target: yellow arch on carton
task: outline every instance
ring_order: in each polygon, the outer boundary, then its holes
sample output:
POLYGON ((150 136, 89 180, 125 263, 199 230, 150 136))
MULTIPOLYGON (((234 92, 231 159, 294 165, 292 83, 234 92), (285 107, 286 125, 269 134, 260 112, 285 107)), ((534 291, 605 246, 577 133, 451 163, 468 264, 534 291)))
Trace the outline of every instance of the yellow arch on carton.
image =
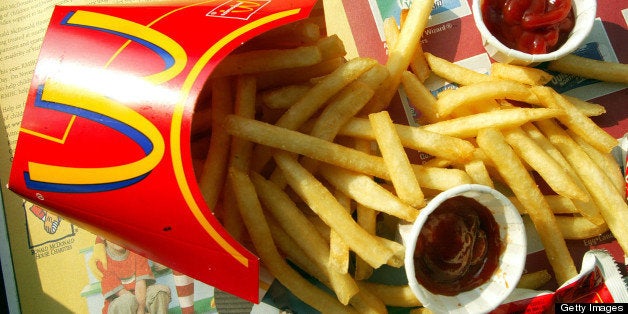
MULTIPOLYGON (((104 14, 88 11, 78 10, 69 18, 67 22, 84 27, 92 27, 101 30, 105 30, 114 32, 123 37, 131 36, 140 40, 144 40, 148 43, 162 49, 172 57, 173 63, 164 70, 148 76, 144 77, 147 81, 157 84, 168 81, 180 73, 187 63, 187 56, 183 48, 175 41, 169 37, 147 26, 124 19, 104 14)), ((105 67, 108 67, 111 62, 132 40, 129 40, 114 54, 105 67)))

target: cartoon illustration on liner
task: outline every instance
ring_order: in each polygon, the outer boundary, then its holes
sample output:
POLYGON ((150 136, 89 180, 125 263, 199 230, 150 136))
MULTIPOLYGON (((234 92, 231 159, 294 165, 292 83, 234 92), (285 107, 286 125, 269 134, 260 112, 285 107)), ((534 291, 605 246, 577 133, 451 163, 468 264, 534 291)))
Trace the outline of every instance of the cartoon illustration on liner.
MULTIPOLYGON (((195 294, 194 280, 190 277, 174 270, 172 270, 172 277, 176 291, 179 305, 182 314, 191 314, 195 313, 194 304, 194 292, 195 294)), ((88 267, 97 280, 103 281, 104 274, 102 270, 107 270, 109 265, 108 264, 107 251, 104 238, 97 236, 93 248, 93 252, 91 257, 88 261, 88 267)), ((153 269, 159 273, 167 271, 168 268, 160 264, 153 262, 153 269)), ((104 294, 104 287, 103 289, 103 296, 104 294)))
POLYGON ((32 213, 43 222, 43 226, 45 231, 50 234, 54 234, 57 230, 61 222, 61 217, 56 214, 41 207, 33 204, 29 209, 31 213, 32 213))
POLYGON ((112 242, 102 239, 106 257, 106 268, 102 261, 95 262, 95 266, 102 275, 101 284, 102 294, 105 300, 102 313, 145 313, 158 314, 167 313, 171 297, 170 287, 162 284, 156 283, 154 275, 146 258, 112 242))

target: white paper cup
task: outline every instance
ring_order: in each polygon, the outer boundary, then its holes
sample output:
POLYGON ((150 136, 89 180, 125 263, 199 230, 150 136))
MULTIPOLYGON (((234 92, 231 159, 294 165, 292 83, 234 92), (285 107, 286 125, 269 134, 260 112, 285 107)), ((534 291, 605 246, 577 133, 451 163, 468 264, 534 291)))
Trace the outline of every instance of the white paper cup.
POLYGON ((481 5, 484 0, 473 0, 472 5, 472 10, 475 23, 482 37, 484 47, 489 55, 495 60, 499 62, 523 65, 534 64, 558 59, 576 50, 590 33, 596 16, 597 0, 572 0, 572 5, 574 12, 575 22, 574 27, 565 43, 558 49, 552 52, 544 54, 529 54, 507 47, 494 36, 490 33, 483 20, 481 10, 481 5))
POLYGON ((421 212, 409 231, 401 231, 406 250, 405 255, 405 270, 410 288, 423 305, 436 313, 486 313, 500 305, 515 288, 522 274, 527 253, 525 229, 520 214, 508 198, 498 191, 484 185, 466 184, 444 191, 431 200, 421 212), (475 199, 490 210, 499 226, 499 232, 502 248, 497 267, 492 276, 483 284, 478 287, 454 296, 449 296, 433 293, 419 284, 415 276, 414 261, 414 253, 419 234, 429 215, 446 200, 460 195, 475 199))

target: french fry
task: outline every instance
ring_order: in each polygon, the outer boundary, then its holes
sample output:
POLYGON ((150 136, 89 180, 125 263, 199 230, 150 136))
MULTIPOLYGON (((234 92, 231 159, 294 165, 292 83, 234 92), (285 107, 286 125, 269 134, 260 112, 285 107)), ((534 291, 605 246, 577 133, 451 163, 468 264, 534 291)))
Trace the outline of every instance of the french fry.
POLYGON ((287 153, 278 151, 274 155, 275 161, 282 170, 288 182, 291 187, 328 226, 337 232, 355 253, 366 261, 372 266, 377 268, 386 263, 394 257, 395 252, 389 248, 379 240, 359 227, 357 224, 326 188, 315 178, 296 162, 294 158, 287 153))
POLYGON ((406 308, 420 306, 422 305, 413 293, 408 285, 389 285, 365 281, 357 282, 361 289, 366 289, 378 296, 387 305, 397 307, 404 307, 406 308))
MULTIPOLYGON (((603 222, 599 224, 595 224, 585 217, 578 215, 580 211, 570 199, 562 196, 554 195, 545 195, 544 197, 555 215, 557 224, 564 238, 570 240, 578 240, 590 238, 599 235, 608 230, 608 226, 603 222)), ((521 214, 526 214, 526 210, 515 196, 509 199, 519 210, 521 214)))
MULTIPOLYGON (((459 162, 463 162, 471 159, 474 148, 473 144, 465 140, 460 139, 450 135, 445 135, 427 130, 424 128, 411 127, 406 125, 395 124, 396 131, 404 147, 410 148, 434 156, 441 157, 448 160, 459 162)), ((367 119, 361 118, 352 118, 340 129, 339 134, 367 140, 374 140, 374 136, 371 125, 367 119)))
POLYGON ((318 47, 314 45, 310 46, 302 46, 290 49, 280 49, 254 50, 230 55, 221 61, 211 74, 213 78, 227 76, 258 73, 290 68, 295 68, 314 65, 319 63, 324 60, 318 47))
POLYGON ((421 129, 445 135, 461 138, 471 138, 477 136, 478 131, 484 128, 491 127, 501 129, 519 126, 527 122, 557 117, 565 113, 559 109, 537 108, 514 108, 512 109, 503 109, 442 121, 420 127, 421 129))
MULTIPOLYGON (((453 163, 449 160, 444 159, 440 157, 436 157, 430 156, 430 158, 426 161, 425 161, 420 165, 427 167, 442 168, 446 168, 452 166, 453 163)), ((478 154, 474 152, 474 156, 478 154)))
POLYGON ((602 152, 609 152, 618 145, 617 139, 611 136, 597 125, 589 118, 583 114, 566 99, 549 87, 536 86, 531 89, 538 97, 541 101, 541 104, 549 108, 557 108, 565 111, 565 115, 557 117, 560 121, 581 137, 587 142, 602 152))
POLYGON ((371 68, 360 76, 359 76, 357 80, 365 84, 374 90, 377 90, 389 76, 388 69, 383 65, 377 63, 371 68))
POLYGON ((328 276, 328 273, 310 258, 302 248, 297 244, 295 239, 288 234, 275 219, 273 215, 265 215, 266 220, 278 251, 284 255, 286 259, 291 262, 304 271, 321 282, 328 288, 331 286, 328 276))
POLYGON ((563 95, 563 97, 573 104, 580 112, 586 116, 590 117, 603 115, 606 111, 606 108, 604 106, 579 99, 575 97, 567 95, 563 95))
POLYGON ((525 289, 538 289, 540 288, 551 280, 551 274, 545 269, 537 271, 523 274, 518 283, 516 288, 525 289))
POLYGON ((455 110, 469 104, 497 99, 507 99, 528 102, 534 102, 534 95, 526 85, 511 81, 500 80, 496 81, 481 82, 470 85, 466 85, 450 91, 446 93, 439 93, 436 105, 438 117, 444 117, 450 114, 455 110))
MULTIPOLYGON (((356 58, 344 64, 315 85, 296 103, 287 110, 279 119, 276 123, 277 126, 293 130, 296 130, 321 108, 326 102, 344 87, 356 79, 363 73, 378 63, 374 59, 360 58, 356 58)), ((261 170, 270 159, 271 152, 267 148, 261 147, 255 151, 256 159, 252 167, 257 171, 261 170)))
POLYGON ((300 246, 303 250, 324 272, 330 283, 330 287, 336 294, 341 303, 348 304, 350 299, 357 293, 359 288, 353 279, 347 272, 341 273, 329 267, 330 247, 292 201, 289 196, 278 187, 265 179, 260 175, 255 173, 251 173, 250 177, 264 208, 270 212, 281 226, 300 246))
POLYGON ((476 159, 464 164, 464 170, 469 176, 475 184, 480 184, 488 186, 494 189, 494 184, 489 174, 483 161, 478 159, 476 159))
POLYGON ((526 66, 522 66, 510 64, 496 62, 491 64, 490 76, 506 80, 510 80, 529 85, 544 85, 551 81, 553 77, 551 74, 539 69, 526 66))
POLYGON ((576 199, 585 202, 589 201, 588 194, 577 185, 568 174, 560 165, 520 128, 512 128, 503 130, 504 137, 508 143, 522 160, 539 173, 539 174, 557 194, 576 199))
POLYGON ((291 84, 306 83, 313 79, 330 74, 344 64, 345 62, 344 58, 338 57, 309 66, 276 70, 275 71, 263 72, 254 74, 257 78, 259 89, 263 90, 287 85, 291 84))
MULTIPOLYGON (((373 96, 375 88, 380 85, 382 81, 388 77, 388 71, 384 66, 377 64, 368 70, 355 81, 346 86, 336 95, 329 101, 316 120, 309 133, 310 135, 332 142, 336 136, 341 126, 345 124, 347 120, 356 115, 360 110, 369 100, 373 96)), ((305 168, 312 172, 316 172, 318 161, 309 158, 305 158, 301 161, 305 168)))
POLYGON ((389 51, 393 49, 398 39, 400 30, 399 31, 399 26, 396 21, 394 17, 389 17, 384 19, 382 27, 386 44, 389 51))
POLYGON ((497 130, 488 128, 480 131, 477 138, 478 144, 495 164, 500 174, 526 209, 541 239, 550 264, 556 275, 556 279, 561 284, 578 274, 575 265, 559 229, 554 215, 534 180, 527 171, 520 160, 512 149, 506 142, 502 134, 497 130))
MULTIPOLYGON (((329 256, 329 264, 332 270, 342 274, 348 274, 349 268, 349 259, 350 249, 342 239, 340 235, 331 229, 329 240, 330 251, 329 256)), ((346 195, 340 191, 336 190, 334 194, 339 203, 351 214, 352 211, 351 206, 351 199, 346 195)))
POLYGON ((473 114, 481 113, 496 110, 502 109, 502 106, 499 101, 495 100, 485 100, 487 101, 483 101, 476 103, 472 104, 465 109, 467 109, 473 114))
POLYGON ((366 289, 360 289, 359 293, 352 300, 351 304, 355 309, 361 313, 384 314, 388 313, 386 306, 383 301, 366 289))
MULTIPOLYGON (((312 223, 319 233, 320 234, 327 240, 329 240, 331 232, 331 228, 317 215, 308 208, 302 208, 302 212, 307 210, 309 214, 307 215, 306 216, 311 223, 312 223)), ((300 197, 298 201, 301 201, 300 197)), ((302 204, 301 207, 305 207, 302 204)))
MULTIPOLYGON (((271 229, 272 236, 276 241, 278 247, 289 256, 286 257, 309 274, 316 278, 329 287, 329 281, 318 266, 311 262, 302 249, 295 244, 293 239, 285 233, 277 223, 273 223, 273 219, 268 219, 268 223, 271 229)), ((364 289, 360 289, 357 294, 352 297, 350 301, 351 306, 360 313, 386 313, 385 304, 376 296, 370 293, 364 289)))
POLYGON ((277 126, 295 130, 299 127, 317 111, 328 100, 338 92, 345 86, 356 79, 365 72, 376 64, 376 60, 365 58, 355 58, 346 63, 312 87, 308 92, 281 117, 277 123, 277 126))
POLYGON ((425 307, 417 307, 419 308, 414 308, 410 310, 409 314, 433 314, 433 313, 429 308, 425 307))
POLYGON ((613 184, 604 173, 565 131, 553 121, 549 120, 537 121, 538 127, 565 157, 569 162, 577 173, 581 178, 583 183, 588 190, 593 200, 596 204, 604 220, 622 248, 624 252, 628 252, 628 230, 625 226, 625 222, 628 221, 628 205, 625 199, 613 186, 613 184))
POLYGON ((367 85, 359 81, 355 81, 350 84, 334 98, 333 102, 328 105, 317 119, 310 133, 313 136, 330 141, 334 139, 342 125, 359 111, 368 101, 374 95, 374 90, 367 85))
POLYGON ((572 54, 550 62, 548 66, 549 70, 575 75, 587 78, 597 79, 602 81, 613 82, 628 84, 628 65, 625 64, 596 60, 579 56, 572 54))
MULTIPOLYGON (((552 194, 553 195, 543 195, 552 210, 554 214, 567 214, 571 215, 575 214, 579 214, 579 211, 572 200, 566 197, 552 194)), ((525 209, 516 197, 508 197, 511 201, 517 208, 521 214, 526 214, 525 209)))
POLYGON ((305 84, 296 84, 294 85, 288 85, 273 89, 269 90, 263 92, 260 97, 264 105, 272 109, 287 109, 299 100, 312 86, 305 84))
POLYGON ((385 237, 381 237, 377 236, 377 239, 393 252, 393 256, 388 260, 387 265, 396 268, 402 267, 404 264, 404 260, 403 262, 405 251, 404 246, 395 240, 391 240, 385 237))
MULTIPOLYGON (((366 231, 374 235, 376 234, 377 230, 377 217, 378 213, 374 210, 358 203, 356 207, 357 215, 357 223, 366 231)), ((355 261, 355 265, 354 278, 357 280, 365 280, 371 277, 372 273, 373 275, 374 268, 361 258, 357 257, 355 261)))
POLYGON ((323 60, 329 60, 334 59, 339 57, 343 57, 347 54, 343 43, 337 35, 331 35, 329 36, 320 38, 316 44, 321 54, 323 60))
POLYGON ((378 89, 376 94, 369 103, 363 110, 364 114, 376 113, 387 108, 398 89, 401 79, 402 73, 407 70, 420 43, 420 36, 425 28, 431 12, 435 0, 427 0, 413 2, 410 7, 408 14, 393 47, 389 52, 386 66, 390 73, 390 78, 378 89))
POLYGON ((229 178, 227 176, 225 185, 222 195, 220 211, 214 210, 214 214, 233 238, 241 243, 246 242, 246 230, 239 212, 238 206, 235 197, 235 192, 231 189, 232 185, 228 182, 229 178))
POLYGON ((227 166, 229 155, 230 137, 221 126, 222 122, 227 115, 230 114, 233 106, 233 101, 231 93, 231 83, 229 78, 220 78, 212 81, 212 132, 209 149, 207 155, 212 157, 206 159, 199 180, 199 186, 205 201, 210 209, 214 209, 217 203, 226 178, 227 166))
MULTIPOLYGON (((235 86, 234 113, 243 117, 254 118, 256 112, 255 108, 256 104, 256 81, 254 77, 248 76, 241 76, 236 79, 235 86)), ((244 226, 235 201, 235 192, 231 190, 229 182, 224 188, 222 212, 219 214, 222 218, 222 223, 232 236, 242 242, 245 233, 244 226)), ((249 168, 253 146, 253 143, 234 137, 231 140, 228 165, 246 172, 249 168)))
MULTIPOLYGON (((552 158, 558 162, 561 166, 572 178, 575 183, 583 190, 589 194, 589 199, 592 199, 589 193, 581 179, 567 160, 562 154, 533 123, 527 123, 522 125, 522 129, 527 132, 530 137, 549 154, 552 158)), ((574 198, 573 202, 579 213, 588 219, 593 223, 600 226, 604 221, 596 204, 593 201, 585 202, 575 199, 574 198)))
POLYGON ((425 52, 424 55, 431 70, 431 72, 449 82, 461 85, 470 85, 486 81, 495 81, 497 79, 488 75, 474 71, 436 56, 429 52, 425 52))
POLYGON ((436 99, 431 93, 429 89, 424 86, 416 75, 408 71, 403 71, 401 82, 410 101, 418 110, 420 112, 419 121, 423 124, 433 123, 439 121, 438 115, 437 114, 436 99))
POLYGON ((297 297, 321 312, 356 313, 353 309, 344 305, 336 298, 324 291, 314 286, 289 266, 277 250, 267 223, 254 186, 247 174, 239 170, 233 168, 229 171, 230 181, 236 194, 239 209, 257 252, 264 261, 271 274, 297 297))
POLYGON ((425 82, 430 75, 431 71, 427 62, 422 46, 419 42, 419 44, 410 65, 411 70, 417 77, 421 82, 425 82))
POLYGON ((357 79, 346 86, 340 91, 329 101, 316 120, 311 128, 308 132, 311 135, 325 140, 332 141, 336 136, 340 127, 344 124, 359 111, 372 96, 375 90, 388 76, 388 70, 382 65, 376 64, 361 75, 357 79))
MULTIPOLYGON (((249 76, 240 76, 236 81, 234 107, 234 114, 247 118, 254 119, 256 114, 256 81, 255 77, 249 76)), ((234 137, 232 140, 230 160, 229 164, 247 172, 250 165, 253 144, 249 142, 234 137)), ((226 118, 222 115, 221 120, 226 118)))
POLYGON ((373 178, 330 165, 322 165, 319 170, 322 176, 337 189, 350 197, 360 204, 369 208, 392 215, 410 222, 414 221, 418 215, 419 210, 407 204, 373 180, 373 178))
POLYGON ((571 130, 567 130, 568 133, 573 139, 591 159, 591 160, 597 164, 600 169, 604 169, 604 173, 606 174, 613 184, 613 185, 621 195, 625 197, 626 188, 625 190, 626 183, 625 178, 622 173, 621 168, 611 153, 600 152, 571 130))
MULTIPOLYGON (((356 208, 357 219, 356 220, 359 225, 368 233, 375 235, 377 231, 377 220, 378 212, 359 203, 357 203, 356 208)), ((357 280, 364 280, 369 278, 373 272, 373 268, 361 258, 357 257, 355 261, 355 265, 354 278, 357 280)), ((370 155, 372 149, 371 141, 362 140, 357 139, 354 144, 355 149, 370 155)))
POLYGON ((381 157, 370 155, 345 146, 330 142, 298 132, 259 121, 240 117, 234 115, 230 115, 224 121, 225 129, 232 135, 241 137, 250 141, 267 146, 278 148, 332 164, 355 171, 386 179, 390 177, 381 157))
MULTIPOLYGON (((410 67, 412 71, 412 74, 414 74, 420 82, 424 82, 429 76, 431 72, 428 65, 424 55, 423 49, 420 41, 417 45, 416 50, 412 59, 410 63, 410 67)), ((383 24, 384 36, 386 40, 387 46, 391 50, 395 45, 399 35, 399 27, 395 19, 391 17, 385 19, 383 24)))
POLYGON ((380 111, 382 112, 370 114, 369 118, 377 143, 395 190, 400 199, 411 206, 418 208, 425 206, 425 199, 417 178, 414 174, 412 167, 397 133, 394 125, 387 111, 380 111))
POLYGON ((468 174, 464 171, 457 169, 453 169, 438 167, 432 167, 425 165, 420 165, 412 164, 412 170, 419 181, 419 185, 428 189, 443 191, 456 186, 464 184, 470 184, 472 181, 468 174))
POLYGON ((558 226, 565 239, 575 240, 579 240, 591 238, 599 235, 609 230, 606 224, 599 225, 595 225, 585 218, 578 216, 563 216, 557 215, 556 219, 558 226))

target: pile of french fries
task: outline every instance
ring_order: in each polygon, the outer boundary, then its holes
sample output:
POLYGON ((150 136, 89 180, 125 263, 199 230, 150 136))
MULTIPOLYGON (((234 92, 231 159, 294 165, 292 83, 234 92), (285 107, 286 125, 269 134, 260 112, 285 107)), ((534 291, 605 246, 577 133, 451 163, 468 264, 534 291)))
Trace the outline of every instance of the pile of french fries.
MULTIPOLYGON (((495 63, 489 75, 470 70, 423 51, 419 40, 430 14, 433 1, 414 1, 400 27, 390 18, 385 26, 390 59, 384 64, 362 57, 346 60, 344 46, 336 35, 326 35, 324 21, 314 17, 265 33, 240 48, 221 62, 211 76, 196 106, 192 129, 192 146, 198 182, 209 207, 235 238, 258 254, 264 267, 297 297, 321 312, 386 313, 388 305, 424 309, 406 286, 392 286, 368 282, 373 270, 385 265, 402 267, 404 246, 378 232, 378 220, 412 222, 431 197, 454 186, 470 183, 504 187, 522 214, 529 216, 540 236, 552 269, 522 277, 521 286, 536 288, 552 274, 560 284, 578 273, 564 240, 593 237, 610 229, 625 252, 628 252, 628 208, 626 204, 624 179, 610 152, 618 142, 589 119, 606 111, 602 106, 560 95, 544 85, 553 77, 539 69, 495 63), (420 128, 394 122, 386 110, 400 87, 420 112, 420 128), (459 86, 434 96, 422 83, 432 74, 459 86), (287 261, 316 278, 333 293, 317 287, 293 268, 287 261), (407 152, 416 151, 432 156, 428 161, 417 163, 407 152), (540 190, 538 180, 543 180, 551 190, 540 190)), ((595 66, 604 73, 626 65, 603 63, 595 66)))

